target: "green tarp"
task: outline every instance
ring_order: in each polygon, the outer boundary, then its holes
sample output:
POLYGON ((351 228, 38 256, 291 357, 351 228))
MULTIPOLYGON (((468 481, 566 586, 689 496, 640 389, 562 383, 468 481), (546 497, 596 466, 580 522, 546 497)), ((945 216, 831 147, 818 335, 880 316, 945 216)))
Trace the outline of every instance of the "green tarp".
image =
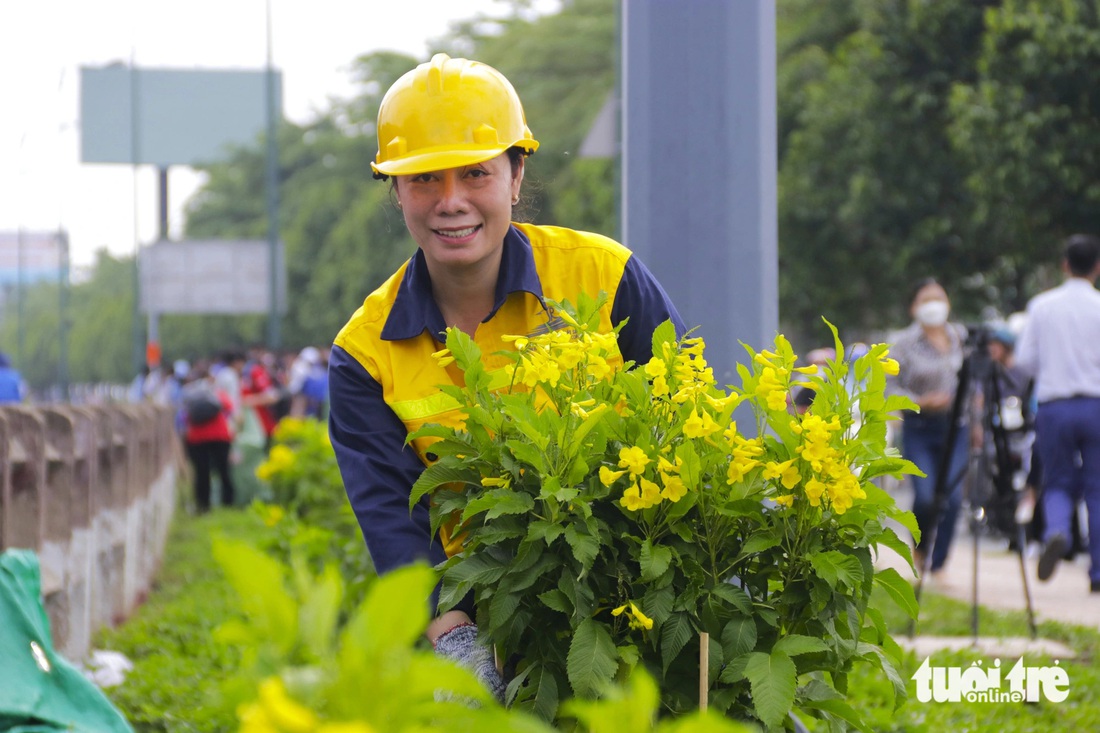
POLYGON ((0 731, 7 733, 50 733, 54 731, 73 731, 77 733, 133 733, 132 728, 99 689, 54 650, 49 624, 41 599, 40 575, 38 557, 29 550, 10 549, 0 555, 0 731))

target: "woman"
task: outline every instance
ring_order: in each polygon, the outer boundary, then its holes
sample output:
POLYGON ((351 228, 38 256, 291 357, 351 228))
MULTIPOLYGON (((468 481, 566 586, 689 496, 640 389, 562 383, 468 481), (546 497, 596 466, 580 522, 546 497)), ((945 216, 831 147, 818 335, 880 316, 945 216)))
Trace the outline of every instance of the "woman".
POLYGON ((229 396, 216 386, 205 368, 199 366, 189 376, 181 391, 182 411, 184 422, 184 437, 187 453, 194 469, 194 489, 197 514, 204 514, 211 509, 211 473, 217 472, 221 486, 221 506, 234 506, 235 491, 230 468, 230 450, 233 438, 231 424, 233 413, 233 404, 229 396))
POLYGON ((959 372, 964 361, 965 327, 947 322, 951 305, 943 286, 932 277, 917 283, 910 300, 910 314, 914 322, 895 338, 890 353, 899 363, 899 373, 892 383, 892 391, 910 397, 920 408, 920 412, 905 412, 902 426, 902 454, 927 475, 911 477, 914 493, 913 510, 922 536, 914 551, 914 559, 920 573, 930 569, 933 578, 942 569, 947 559, 961 503, 961 484, 968 457, 967 413, 965 409, 954 411, 959 372), (950 450, 950 461, 945 478, 945 498, 940 508, 936 507, 936 486, 942 460, 950 450), (952 437, 952 417, 956 420, 952 437), (939 522, 935 523, 938 508, 939 522))
MULTIPOLYGON (((440 367, 431 354, 443 348, 446 327, 459 327, 478 343, 487 371, 498 372, 509 362, 495 353, 512 347, 500 337, 561 327, 546 300, 577 302, 579 294, 608 294, 600 325, 606 330, 629 318, 618 339, 623 359, 643 363, 649 360, 653 328, 669 318, 683 334, 684 322, 653 275, 623 246, 598 234, 512 222, 512 209, 520 199, 527 157, 539 147, 526 123, 518 95, 505 77, 485 64, 440 54, 396 80, 383 99, 378 118, 379 152, 372 166, 376 178, 392 177, 394 199, 418 248, 415 254, 362 304, 336 338, 330 356, 330 431, 346 490, 379 573, 425 558, 435 565, 462 548, 444 527, 436 537, 431 533, 427 500, 409 512, 410 487, 433 457, 423 441, 406 447, 408 433, 427 423, 457 424, 462 419, 457 404, 437 388, 444 382, 460 384, 461 374, 453 367, 440 367)), ((432 620, 426 634, 439 652, 473 667, 498 697, 504 688, 487 651, 477 645, 471 598, 432 620)))

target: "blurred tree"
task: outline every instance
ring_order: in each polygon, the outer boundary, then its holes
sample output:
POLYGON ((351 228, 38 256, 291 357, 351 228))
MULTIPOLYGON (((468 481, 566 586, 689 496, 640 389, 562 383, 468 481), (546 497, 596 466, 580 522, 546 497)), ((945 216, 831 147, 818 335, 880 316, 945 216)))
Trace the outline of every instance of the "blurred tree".
POLYGON ((974 203, 971 213, 976 235, 971 242, 972 266, 984 272, 987 284, 1000 295, 1004 310, 1021 309, 1035 291, 1056 282, 1061 239, 1076 231, 1100 232, 1100 55, 1100 6, 1092 0, 1061 0, 1057 2, 1008 2, 986 14, 987 29, 978 61, 978 78, 956 84, 951 94, 951 140, 966 161, 966 188, 974 203))
POLYGON ((948 137, 950 89, 954 83, 974 81, 986 3, 967 0, 921 3, 904 0, 850 3, 837 30, 849 30, 853 10, 859 26, 837 44, 835 35, 825 38, 833 48, 811 53, 809 46, 792 42, 794 71, 781 59, 781 79, 801 71, 807 80, 793 110, 784 117, 789 125, 780 172, 780 233, 781 319, 786 333, 818 340, 824 335, 819 319, 823 314, 850 334, 858 336, 907 321, 905 295, 911 282, 927 274, 942 278, 962 314, 975 312, 977 299, 968 279, 987 262, 971 256, 965 170, 948 137))

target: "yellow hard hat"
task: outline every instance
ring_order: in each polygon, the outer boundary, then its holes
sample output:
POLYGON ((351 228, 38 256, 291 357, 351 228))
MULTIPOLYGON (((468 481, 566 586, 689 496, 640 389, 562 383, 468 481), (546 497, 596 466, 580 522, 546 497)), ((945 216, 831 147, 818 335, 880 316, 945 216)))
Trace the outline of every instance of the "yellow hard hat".
POLYGON ((440 53, 399 78, 389 89, 381 102, 377 126, 379 149, 372 167, 376 177, 414 174, 464 166, 486 161, 516 145, 532 154, 539 146, 526 124, 520 99, 509 81, 495 69, 484 64, 440 53))

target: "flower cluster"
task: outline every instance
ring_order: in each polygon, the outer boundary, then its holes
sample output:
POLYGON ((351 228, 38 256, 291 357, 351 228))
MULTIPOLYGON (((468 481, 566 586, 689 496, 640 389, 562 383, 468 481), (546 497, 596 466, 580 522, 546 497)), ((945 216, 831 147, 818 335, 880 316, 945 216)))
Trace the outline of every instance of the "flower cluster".
POLYGON ((629 487, 624 490, 620 505, 631 511, 650 508, 665 500, 675 503, 681 500, 689 490, 679 475, 682 459, 677 458, 675 463, 662 456, 658 456, 655 462, 640 446, 631 446, 620 449, 618 466, 624 470, 615 471, 602 465, 599 470, 599 477, 602 484, 609 487, 616 483, 624 474, 629 476, 629 487), (655 465, 658 483, 646 477, 647 467, 655 465))
POLYGON ((267 459, 256 468, 256 474, 261 480, 268 481, 291 470, 295 464, 295 452, 291 447, 285 444, 279 443, 272 446, 267 459))
MULTIPOLYGON (((697 690, 681 673, 693 665, 688 642, 694 630, 708 633, 731 669, 752 670, 752 678, 722 673, 711 688, 726 688, 721 700, 774 727, 794 702, 749 693, 771 683, 761 671, 779 659, 785 689, 796 690, 796 667, 781 642, 785 634, 822 640, 807 670, 847 675, 857 643, 878 637, 849 626, 870 601, 870 583, 859 581, 877 543, 901 546, 885 517, 917 531, 910 515, 897 509, 889 495, 871 487, 872 478, 915 470, 885 444, 885 422, 911 402, 885 394, 885 377, 897 367, 881 343, 855 362, 834 361, 822 369, 796 366, 797 358, 784 336, 737 367, 740 385, 720 388, 705 358, 702 338, 680 336, 668 321, 653 332, 651 357, 639 364, 623 363, 612 331, 608 332, 606 301, 581 302, 575 310, 563 303, 561 329, 511 338, 509 381, 489 376, 477 346, 459 330, 450 331, 440 359, 454 359, 465 378, 464 388, 446 387, 467 407, 463 427, 426 426, 411 436, 439 440, 438 459, 413 486, 409 506, 431 493, 433 527, 459 516, 467 548, 445 566, 439 608, 450 608, 473 590, 483 633, 504 655, 520 654, 529 665, 516 701, 556 709, 548 691, 570 687, 579 695, 596 694, 623 664, 667 670, 661 681, 668 710, 683 710, 697 690), (794 379, 815 390, 815 401, 805 413, 793 410, 791 394, 794 379), (557 639, 573 639, 564 655, 557 639)), ((890 576, 890 596, 905 597, 909 584, 890 576)), ((834 329, 837 354, 845 352, 834 329)), ((890 660, 872 655, 886 670, 890 660)))

